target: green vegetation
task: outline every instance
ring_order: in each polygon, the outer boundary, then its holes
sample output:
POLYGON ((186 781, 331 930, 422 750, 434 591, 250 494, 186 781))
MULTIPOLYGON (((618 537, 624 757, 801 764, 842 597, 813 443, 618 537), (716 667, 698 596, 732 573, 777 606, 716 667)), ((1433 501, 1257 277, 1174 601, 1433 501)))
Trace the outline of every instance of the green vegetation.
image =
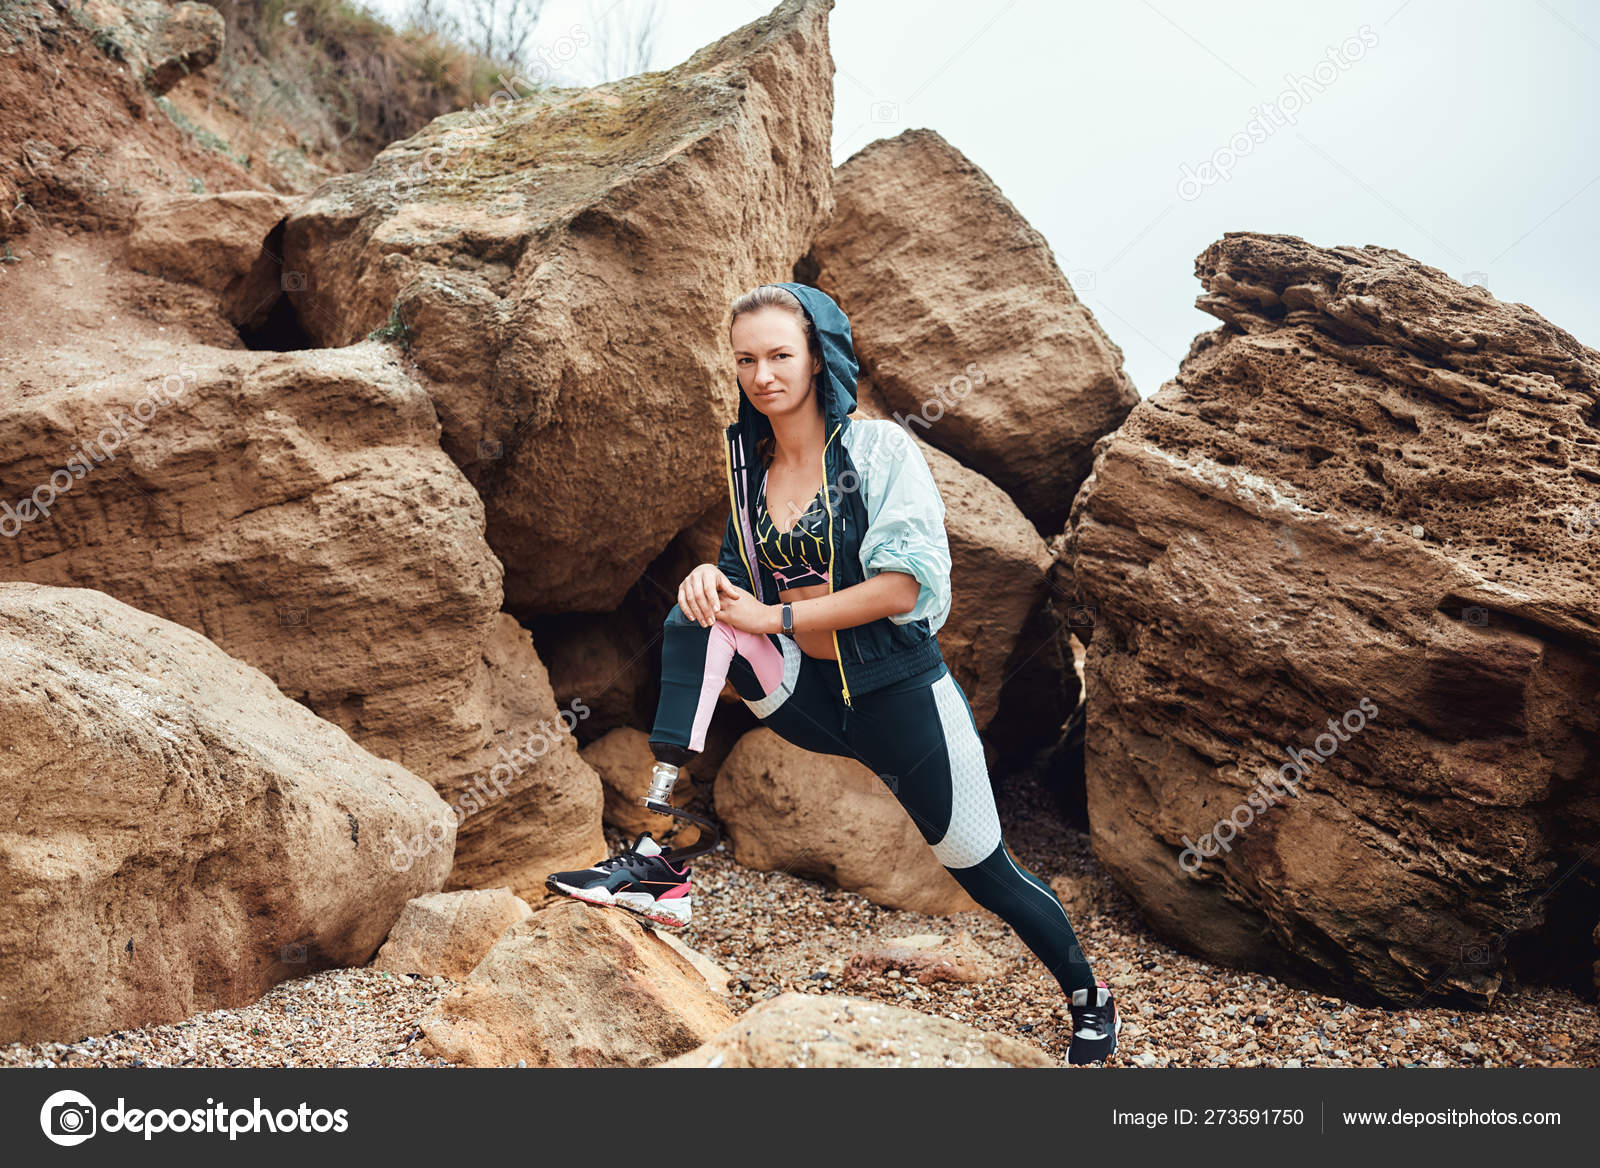
POLYGON ((27 26, 23 20, 24 15, 35 7, 34 0, 0 0, 0 30, 10 34, 15 43, 20 44, 24 41, 23 33, 27 26))
POLYGON ((369 332, 367 339, 387 342, 397 340, 401 343, 403 349, 409 351, 414 335, 413 331, 405 322, 401 313, 398 297, 393 304, 389 321, 384 325, 369 332))
POLYGON ((245 167, 249 166, 249 156, 235 154, 226 140, 210 131, 196 125, 191 121, 164 96, 155 96, 155 103, 179 130, 193 137, 199 144, 212 151, 220 154, 245 167))
POLYGON ((79 6, 70 10, 71 17, 79 26, 90 32, 92 42, 108 57, 114 60, 125 62, 129 60, 128 46, 124 45, 112 28, 99 26, 86 12, 86 4, 81 0, 79 6))

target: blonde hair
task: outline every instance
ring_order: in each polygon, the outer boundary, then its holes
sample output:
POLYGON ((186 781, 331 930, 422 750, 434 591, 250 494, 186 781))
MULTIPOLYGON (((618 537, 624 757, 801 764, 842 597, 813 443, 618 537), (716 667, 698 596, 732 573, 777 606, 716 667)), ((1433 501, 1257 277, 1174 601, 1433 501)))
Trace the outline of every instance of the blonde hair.
MULTIPOLYGON (((729 331, 740 316, 763 308, 774 307, 792 313, 801 326, 808 350, 808 357, 822 357, 821 339, 815 324, 805 312, 798 298, 786 289, 772 284, 764 284, 756 287, 738 296, 730 306, 729 331)), ((756 451, 764 466, 769 466, 776 452, 776 438, 770 433, 757 440, 756 451)), ((826 371, 824 367, 812 382, 815 389, 826 371)), ((821 409, 820 397, 817 408, 821 409)))

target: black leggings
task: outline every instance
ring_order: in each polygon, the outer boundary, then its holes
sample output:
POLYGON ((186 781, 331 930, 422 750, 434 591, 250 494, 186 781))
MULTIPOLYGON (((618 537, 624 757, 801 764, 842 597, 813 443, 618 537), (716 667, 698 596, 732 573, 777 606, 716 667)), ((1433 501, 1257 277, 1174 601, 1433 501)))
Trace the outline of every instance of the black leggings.
POLYGON ((1050 887, 1014 859, 1003 839, 980 739, 966 698, 943 662, 923 673, 842 702, 836 662, 805 656, 791 636, 745 634, 718 620, 711 629, 697 624, 675 605, 664 622, 661 694, 650 742, 656 759, 680 766, 703 747, 705 728, 725 675, 761 723, 792 744, 813 752, 857 759, 878 774, 905 809, 942 864, 978 904, 1004 919, 1058 980, 1065 994, 1097 984, 1063 907, 1050 887))

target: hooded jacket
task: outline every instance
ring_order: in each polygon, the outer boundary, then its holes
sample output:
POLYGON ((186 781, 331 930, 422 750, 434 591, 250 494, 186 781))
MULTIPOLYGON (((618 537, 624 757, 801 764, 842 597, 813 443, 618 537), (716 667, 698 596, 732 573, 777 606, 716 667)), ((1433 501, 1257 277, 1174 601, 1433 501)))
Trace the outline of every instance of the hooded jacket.
MULTIPOLYGON (((944 522, 945 507, 918 445, 895 421, 848 417, 856 406, 856 363, 848 318, 831 298, 813 287, 792 283, 776 284, 795 295, 820 335, 823 365, 817 388, 824 417, 824 499, 827 509, 830 593, 849 587, 885 570, 911 574, 921 586, 913 609, 833 633, 843 701, 939 665, 943 657, 935 635, 948 618, 951 603, 950 556, 944 522)), ((739 419, 725 430, 730 514, 717 566, 730 580, 767 604, 778 602, 778 582, 755 553, 755 495, 761 469, 756 443, 773 433, 770 422, 739 388, 739 419)))

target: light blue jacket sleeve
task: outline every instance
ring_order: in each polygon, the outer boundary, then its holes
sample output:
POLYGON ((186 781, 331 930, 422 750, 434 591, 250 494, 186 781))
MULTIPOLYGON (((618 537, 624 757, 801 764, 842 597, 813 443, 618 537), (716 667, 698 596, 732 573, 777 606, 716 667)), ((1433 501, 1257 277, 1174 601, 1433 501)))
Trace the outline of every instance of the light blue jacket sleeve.
POLYGON ((881 421, 871 443, 862 443, 863 465, 856 467, 864 479, 863 498, 869 524, 858 549, 864 575, 868 578, 886 570, 911 574, 921 585, 915 606, 907 613, 890 615, 890 621, 902 625, 926 618, 935 634, 948 618, 952 596, 950 580, 951 560, 944 520, 945 506, 918 443, 895 422, 881 421))

